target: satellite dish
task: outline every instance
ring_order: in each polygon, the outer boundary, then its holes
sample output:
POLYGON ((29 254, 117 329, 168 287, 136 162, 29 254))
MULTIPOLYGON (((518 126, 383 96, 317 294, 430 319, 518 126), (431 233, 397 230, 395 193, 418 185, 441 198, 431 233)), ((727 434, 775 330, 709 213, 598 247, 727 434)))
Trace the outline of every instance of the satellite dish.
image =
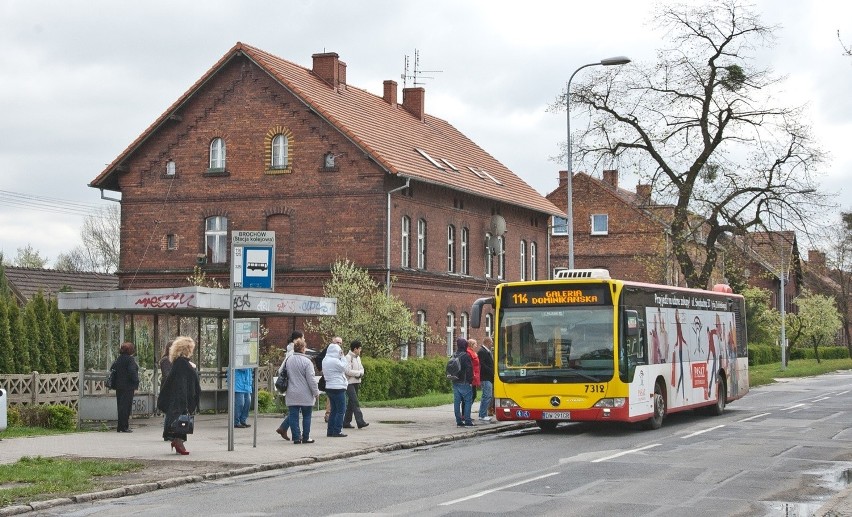
POLYGON ((490 229, 493 235, 498 236, 503 235, 506 231, 506 223, 504 218, 500 214, 496 214, 491 217, 490 224, 490 229))

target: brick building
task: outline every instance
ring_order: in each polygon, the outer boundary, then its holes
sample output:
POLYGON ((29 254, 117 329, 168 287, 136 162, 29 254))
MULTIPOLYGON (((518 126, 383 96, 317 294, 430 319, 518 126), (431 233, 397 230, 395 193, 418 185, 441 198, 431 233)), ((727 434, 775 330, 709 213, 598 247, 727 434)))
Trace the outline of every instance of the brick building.
MULTIPOLYGON (((617 170, 605 170, 601 180, 584 173, 576 173, 572 180, 575 269, 604 268, 609 270, 612 277, 669 285, 685 285, 681 279, 677 265, 671 253, 671 245, 667 230, 672 211, 672 206, 655 204, 652 200, 650 186, 639 184, 634 192, 619 187, 617 170)), ((568 246, 567 231, 564 218, 556 216, 551 225, 551 260, 553 268, 563 268, 568 266, 568 246)), ((566 188, 568 171, 559 171, 559 187, 546 196, 557 206, 567 206, 566 188)))
MULTIPOLYGON (((276 233, 276 292, 321 296, 332 262, 348 258, 386 286, 409 306, 418 321, 427 323, 442 340, 438 345, 408 344, 402 355, 447 354, 454 336, 467 334, 467 313, 473 300, 492 290, 497 279, 548 277, 548 217, 561 214, 558 208, 446 121, 426 114, 424 88, 404 88, 400 103, 396 81, 384 81, 381 97, 346 83, 347 66, 336 53, 313 54, 312 68, 306 68, 239 42, 92 181, 90 187, 122 193, 121 254, 118 275, 122 289, 185 285, 195 265, 201 263, 206 275, 228 285, 231 230, 270 230, 276 233), (506 227, 501 236, 491 234, 506 227)), ((271 328, 273 340, 278 342, 305 322, 295 320, 271 328)))

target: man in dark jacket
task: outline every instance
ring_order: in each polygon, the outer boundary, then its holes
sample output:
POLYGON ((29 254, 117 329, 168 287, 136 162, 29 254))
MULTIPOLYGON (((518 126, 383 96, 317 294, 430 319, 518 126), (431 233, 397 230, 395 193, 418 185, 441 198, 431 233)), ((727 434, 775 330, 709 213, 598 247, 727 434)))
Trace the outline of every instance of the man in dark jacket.
POLYGON ((456 422, 458 427, 471 427, 475 425, 471 419, 471 410, 473 394, 472 382, 473 380, 473 367, 471 359, 467 352, 468 344, 465 338, 459 337, 456 342, 456 352, 454 356, 458 357, 461 368, 461 372, 458 379, 453 381, 454 411, 456 422))
POLYGON ((492 418, 488 414, 488 409, 493 403, 494 360, 490 348, 492 341, 490 337, 485 337, 482 344, 477 347, 476 353, 479 358, 481 390, 481 396, 478 416, 481 422, 491 422, 492 418))

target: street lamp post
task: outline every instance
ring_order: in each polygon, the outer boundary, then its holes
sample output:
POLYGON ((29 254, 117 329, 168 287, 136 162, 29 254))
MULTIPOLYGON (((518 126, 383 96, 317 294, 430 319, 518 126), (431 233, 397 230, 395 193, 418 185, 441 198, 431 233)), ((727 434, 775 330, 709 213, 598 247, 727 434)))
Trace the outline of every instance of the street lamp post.
POLYGON ((586 64, 576 69, 571 75, 567 83, 566 92, 567 145, 567 202, 566 223, 568 234, 568 269, 574 269, 573 207, 573 196, 572 185, 573 179, 570 124, 570 88, 571 82, 576 74, 581 70, 587 67, 594 66, 608 66, 623 65, 629 63, 631 60, 623 55, 604 59, 598 62, 586 64))

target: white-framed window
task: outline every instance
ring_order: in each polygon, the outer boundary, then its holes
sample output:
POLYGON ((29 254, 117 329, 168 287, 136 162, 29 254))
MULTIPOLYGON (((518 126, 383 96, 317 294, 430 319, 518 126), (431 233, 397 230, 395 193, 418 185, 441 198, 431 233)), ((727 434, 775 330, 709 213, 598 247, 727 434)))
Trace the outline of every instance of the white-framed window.
POLYGON ((460 267, 459 272, 464 275, 469 275, 469 228, 463 227, 461 233, 460 256, 460 267))
POLYGON ((591 214, 591 235, 608 235, 608 214, 591 214))
POLYGON ((446 339, 447 345, 447 355, 452 356, 454 352, 454 342, 455 320, 455 314, 451 311, 447 313, 446 339))
POLYGON ((530 242, 529 247, 529 280, 537 280, 537 246, 536 242, 530 242))
POLYGON ((226 148, 224 140, 219 137, 212 139, 210 146, 210 152, 209 169, 224 170, 226 166, 226 148))
POLYGON ((520 263, 520 280, 523 281, 527 280, 526 275, 527 271, 526 256, 526 251, 527 245, 525 240, 521 240, 520 243, 519 255, 520 263))
POLYGON ((175 161, 171 159, 167 161, 166 166, 166 173, 164 173, 168 176, 174 176, 176 173, 176 166, 175 161))
POLYGON ((505 279, 505 240, 504 236, 499 236, 497 239, 497 249, 496 253, 497 257, 497 269, 498 267, 497 278, 500 279, 505 279))
POLYGON ((456 245, 455 241, 456 235, 456 231, 454 225, 448 225, 447 230, 447 272, 455 272, 455 267, 456 245))
POLYGON ((567 222, 567 218, 558 216, 552 216, 551 227, 551 235, 568 235, 567 222))
POLYGON ((485 332, 488 337, 493 337, 493 314, 489 312, 485 316, 485 332))
POLYGON ((401 267, 410 267, 410 228, 411 222, 410 217, 403 215, 401 225, 401 267))
POLYGON ((279 133, 273 137, 271 145, 271 167, 275 169, 284 169, 288 167, 288 138, 283 134, 279 133))
POLYGON ((205 238, 206 252, 208 263, 227 263, 227 243, 228 221, 227 217, 221 216, 206 217, 205 224, 205 238))
POLYGON ((426 269, 426 264, 427 240, 426 242, 427 234, 427 227, 425 219, 418 219, 417 238, 417 269, 426 269))
POLYGON ((462 312, 460 319, 460 333, 461 337, 467 339, 469 332, 469 318, 468 313, 462 312))
POLYGON ((422 310, 418 310, 416 314, 416 318, 417 324, 422 330, 418 333, 417 350, 417 356, 421 358, 425 356, 425 338, 424 331, 426 320, 426 313, 422 310))
POLYGON ((491 246, 491 234, 487 232, 485 235, 485 256, 484 261, 485 269, 484 273, 487 278, 491 278, 493 274, 493 256, 491 246))

